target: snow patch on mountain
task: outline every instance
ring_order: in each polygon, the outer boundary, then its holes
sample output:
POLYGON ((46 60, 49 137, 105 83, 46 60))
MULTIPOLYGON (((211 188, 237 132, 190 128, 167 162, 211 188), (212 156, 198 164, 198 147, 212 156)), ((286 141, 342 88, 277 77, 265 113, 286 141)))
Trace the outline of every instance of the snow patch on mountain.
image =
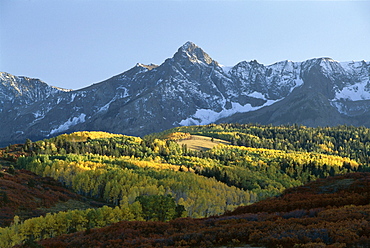
POLYGON ((342 89, 337 91, 334 100, 346 99, 347 100, 353 101, 366 100, 370 99, 370 82, 364 82, 366 81, 355 84, 347 86, 342 89))
POLYGON ((256 98, 266 100, 267 100, 265 96, 265 95, 262 94, 262 93, 255 91, 247 95, 254 98, 256 98))
POLYGON ((100 112, 104 112, 108 111, 109 108, 112 103, 119 99, 123 99, 124 98, 129 97, 128 91, 126 87, 121 86, 117 88, 118 89, 116 90, 121 92, 117 92, 115 96, 107 103, 103 106, 98 109, 98 113, 100 112))
POLYGON ((337 101, 334 101, 330 102, 331 105, 336 108, 339 113, 346 115, 348 115, 347 111, 343 103, 337 101))
POLYGON ((77 94, 73 93, 71 96, 71 98, 70 102, 71 104, 74 100, 77 94))
POLYGON ((44 113, 43 115, 42 111, 38 110, 38 111, 33 113, 33 114, 36 119, 40 119, 44 117, 44 113))
POLYGON ((303 79, 297 76, 297 78, 295 80, 295 86, 291 88, 291 91, 295 88, 300 86, 304 84, 304 81, 302 80, 303 79))
POLYGON ((355 73, 360 73, 364 68, 364 66, 369 66, 370 64, 370 62, 368 62, 364 60, 360 61, 355 61, 339 62, 339 63, 343 69, 347 72, 352 74, 355 73))
POLYGON ((338 110, 338 112, 344 115, 349 116, 357 116, 362 114, 370 110, 370 108, 368 104, 360 104, 362 103, 356 104, 351 104, 351 101, 333 101, 329 103, 338 110))
POLYGON ((283 99, 278 99, 280 100, 270 100, 266 101, 263 105, 254 107, 250 104, 245 104, 244 106, 240 104, 235 102, 231 102, 232 107, 229 109, 223 109, 222 111, 218 112, 214 111, 210 109, 198 109, 195 114, 190 117, 179 122, 180 126, 201 125, 206 125, 214 122, 222 118, 228 117, 236 113, 242 113, 257 110, 263 107, 271 105, 276 102, 281 100, 283 99))
MULTIPOLYGON (((284 119, 279 120, 280 116, 278 111, 292 111, 289 101, 296 100, 288 97, 294 89, 298 96, 305 90, 323 92, 319 86, 328 90, 324 94, 326 106, 328 100, 339 112, 348 116, 359 116, 370 111, 370 63, 365 61, 351 62, 340 62, 327 58, 320 58, 299 62, 294 62, 287 60, 268 65, 264 65, 254 60, 249 62, 244 61, 232 66, 221 65, 193 43, 188 42, 170 58, 160 65, 151 65, 137 64, 134 68, 100 83, 81 89, 72 91, 49 86, 40 80, 24 77, 17 77, 0 71, 0 120, 7 124, 0 129, 1 142, 7 143, 24 139, 29 136, 43 138, 65 132, 74 131, 78 128, 91 129, 100 128, 107 131, 126 133, 132 135, 144 135, 150 132, 157 132, 179 125, 208 124, 237 113, 255 111, 286 98, 286 105, 277 105, 276 116, 271 119, 284 124, 284 119), (19 135, 15 136, 11 130, 19 130, 19 135), (312 79, 313 73, 320 77, 312 79)), ((255 122, 264 121, 257 111, 255 117, 255 122)), ((291 119, 297 118, 300 122, 301 115, 295 116, 293 111, 291 119)), ((231 120, 236 123, 241 116, 237 115, 231 120)), ((359 124, 370 125, 368 119, 359 124)), ((331 124, 337 120, 327 120, 331 124)), ((315 118, 311 123, 318 123, 315 118)), ((262 113, 265 117, 269 113, 262 113)), ((323 120, 320 124, 327 124, 323 120)))
POLYGON ((98 113, 103 112, 109 111, 108 110, 111 104, 112 103, 118 99, 116 95, 115 97, 106 104, 100 108, 99 107, 98 113))
POLYGON ((108 110, 111 103, 115 101, 115 99, 113 99, 110 101, 98 110, 98 112, 104 112, 108 110))
POLYGON ((51 130, 50 133, 50 135, 56 134, 67 130, 72 126, 74 126, 80 123, 86 122, 85 121, 86 114, 82 113, 79 115, 81 116, 70 118, 63 124, 56 128, 51 130))

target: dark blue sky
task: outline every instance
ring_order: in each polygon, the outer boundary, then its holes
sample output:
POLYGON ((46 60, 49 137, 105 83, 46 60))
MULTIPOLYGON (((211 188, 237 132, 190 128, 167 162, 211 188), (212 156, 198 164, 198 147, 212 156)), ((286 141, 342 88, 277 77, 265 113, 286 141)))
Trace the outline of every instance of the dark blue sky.
POLYGON ((81 0, 0 0, 0 70, 16 75, 39 78, 49 84, 66 88, 78 89, 103 80, 127 70, 139 62, 160 64, 175 53, 179 47, 187 41, 192 41, 205 50, 210 56, 221 64, 231 66, 241 61, 257 59, 260 63, 269 64, 283 60, 301 61, 315 57, 330 57, 338 61, 361 60, 370 60, 370 1, 221 1, 173 0, 169 1, 81 0))

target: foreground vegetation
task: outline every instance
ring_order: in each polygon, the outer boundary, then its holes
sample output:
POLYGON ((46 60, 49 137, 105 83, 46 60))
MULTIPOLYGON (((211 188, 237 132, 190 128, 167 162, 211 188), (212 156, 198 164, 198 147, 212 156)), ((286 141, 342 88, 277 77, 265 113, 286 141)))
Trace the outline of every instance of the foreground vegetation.
MULTIPOLYGON (((100 228, 123 220, 138 221, 168 221, 181 217, 189 217, 196 218, 220 215, 245 205, 260 206, 254 202, 280 195, 284 190, 302 185, 320 178, 337 175, 369 170, 368 164, 370 152, 370 129, 343 126, 332 128, 309 128, 298 126, 269 126, 224 124, 203 126, 181 127, 161 133, 149 135, 143 138, 97 132, 79 132, 60 136, 46 140, 34 142, 28 140, 14 152, 13 146, 3 149, 0 156, 14 163, 16 168, 29 170, 40 176, 52 178, 81 196, 105 202, 107 206, 81 209, 49 214, 34 219, 16 215, 11 226, 0 229, 0 247, 10 247, 17 244, 79 231, 91 232, 93 228, 100 228), (194 135, 208 136, 206 138, 194 139, 194 135), (190 144, 201 149, 190 149, 186 144, 190 144)), ((138 222, 131 222, 139 226, 153 224, 138 222)), ((222 244, 235 241, 226 239, 217 243, 222 244)), ((185 246, 192 244, 187 241, 183 241, 185 246)), ((285 211, 272 208, 273 212, 285 211)), ((326 244, 333 241, 321 240, 326 244)), ((252 243, 257 241, 249 236, 252 243)), ((232 215, 241 215, 239 211, 232 215)))
POLYGON ((287 191, 279 197, 267 199, 246 207, 241 207, 234 211, 221 216, 202 219, 183 218, 165 222, 131 222, 123 221, 104 228, 90 230, 89 232, 79 232, 41 241, 38 243, 44 247, 133 247, 248 247, 246 243, 253 246, 295 248, 319 248, 323 247, 332 248, 348 247, 367 248, 370 244, 370 173, 353 173, 319 180, 287 191))

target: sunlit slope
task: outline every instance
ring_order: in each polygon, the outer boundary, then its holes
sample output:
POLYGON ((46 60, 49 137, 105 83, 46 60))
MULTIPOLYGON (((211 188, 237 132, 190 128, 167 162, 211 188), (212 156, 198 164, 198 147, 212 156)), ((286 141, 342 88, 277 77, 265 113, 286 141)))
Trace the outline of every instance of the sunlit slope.
POLYGON ((219 144, 223 144, 227 145, 231 143, 229 142, 224 140, 211 138, 211 137, 196 135, 190 135, 189 138, 181 140, 180 139, 177 143, 181 145, 185 145, 190 149, 199 151, 202 150, 208 150, 212 148, 216 145, 219 144))
MULTIPOLYGON (((178 132, 169 133, 162 139, 149 136, 143 138, 92 132, 82 132, 64 135, 47 140, 26 144, 26 151, 32 151, 33 156, 20 158, 17 163, 23 168, 29 169, 43 176, 50 176, 62 182, 81 194, 92 197, 102 198, 108 202, 118 204, 122 201, 134 202, 137 196, 145 194, 173 194, 178 202, 182 202, 192 217, 213 214, 219 214, 224 211, 240 204, 247 204, 279 193, 286 189, 321 177, 358 170, 360 165, 354 160, 344 157, 313 152, 284 150, 225 145, 221 144, 227 142, 205 137, 196 136, 195 143, 203 147, 219 144, 208 150, 199 149, 195 150, 189 149, 187 145, 178 143, 190 141, 192 136, 186 133, 178 132), (230 195, 241 195, 226 201, 226 193, 219 192, 226 192, 230 195), (214 204, 210 199, 221 199, 220 203, 214 204), (197 197, 205 193, 204 197, 197 197)), ((219 135, 223 135, 223 130, 219 135)))
MULTIPOLYGON (((110 206, 93 210, 69 211, 65 216, 57 214, 48 217, 48 222, 55 218, 60 219, 62 228, 55 231, 50 227, 46 233, 39 228, 35 234, 29 227, 27 233, 38 239, 75 231, 86 231, 91 228, 105 226, 123 220, 160 220, 147 210, 159 206, 164 206, 160 211, 172 213, 160 219, 168 221, 180 216, 186 216, 196 218, 222 214, 235 208, 249 205, 267 198, 281 195, 283 191, 321 178, 353 172, 370 170, 367 163, 368 130, 349 127, 323 128, 316 129, 293 126, 218 125, 184 127, 146 136, 142 138, 101 132, 80 132, 62 135, 53 138, 35 142, 28 140, 17 148, 19 152, 13 153, 9 147, 2 150, 3 158, 16 162, 17 168, 30 170, 41 176, 52 177, 66 187, 85 197, 100 200, 110 206), (155 202, 149 207, 142 200, 146 197, 166 197, 173 201, 172 206, 155 202), (193 140, 203 149, 192 149, 186 144, 180 142, 189 141, 194 134, 198 139, 193 140)), ((0 231, 9 237, 9 232, 18 232, 19 242, 26 239, 16 226, 0 231)), ((45 220, 41 217, 35 221, 45 228, 45 220)), ((7 247, 14 243, 10 240, 7 247)))
POLYGON ((111 137, 121 137, 125 135, 118 134, 114 134, 106 132, 96 131, 82 131, 80 132, 74 132, 70 134, 64 134, 60 135, 60 138, 64 139, 67 141, 80 142, 84 142, 90 139, 113 138, 111 137))

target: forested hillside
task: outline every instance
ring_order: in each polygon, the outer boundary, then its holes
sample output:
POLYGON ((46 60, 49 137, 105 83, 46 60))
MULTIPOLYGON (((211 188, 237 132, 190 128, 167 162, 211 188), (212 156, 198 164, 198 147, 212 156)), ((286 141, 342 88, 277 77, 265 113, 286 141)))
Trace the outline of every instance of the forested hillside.
POLYGON ((29 170, 43 177, 50 177, 58 181, 65 187, 84 197, 104 202, 108 205, 98 208, 83 209, 49 214, 33 219, 23 219, 18 216, 10 227, 0 229, 0 247, 9 247, 13 245, 79 231, 86 231, 124 220, 151 221, 167 221, 180 217, 200 218, 219 215, 232 211, 238 207, 252 204, 267 198, 280 195, 284 190, 302 185, 320 178, 342 174, 369 170, 368 166, 370 143, 369 129, 344 126, 332 128, 308 128, 301 126, 282 126, 236 125, 227 124, 176 128, 165 132, 146 136, 142 138, 98 132, 80 132, 61 135, 50 139, 34 142, 28 140, 14 152, 10 146, 2 150, 2 158, 15 163, 15 169, 29 170), (216 145, 210 149, 190 149, 182 141, 192 138, 192 135, 209 136, 216 145))
POLYGON ((364 166, 368 166, 370 159, 370 128, 349 126, 344 125, 333 127, 319 127, 315 128, 298 125, 283 125, 279 126, 267 125, 245 124, 211 124, 203 126, 187 126, 179 127, 160 133, 149 135, 153 137, 165 137, 171 133, 178 132, 193 134, 197 134, 229 141, 233 145, 244 146, 256 148, 264 148, 281 150, 300 151, 312 152, 333 155, 338 155, 342 157, 347 157, 355 160, 364 166))
POLYGON ((165 222, 131 222, 123 221, 104 228, 70 234, 59 237, 44 240, 39 243, 43 247, 51 248, 58 247, 62 248, 73 247, 125 247, 129 248, 144 247, 261 247, 276 248, 280 247, 289 248, 342 248, 347 247, 366 248, 370 246, 370 173, 353 173, 321 179, 287 191, 282 196, 267 199, 246 207, 240 207, 235 211, 224 215, 201 219, 183 218, 165 222))

